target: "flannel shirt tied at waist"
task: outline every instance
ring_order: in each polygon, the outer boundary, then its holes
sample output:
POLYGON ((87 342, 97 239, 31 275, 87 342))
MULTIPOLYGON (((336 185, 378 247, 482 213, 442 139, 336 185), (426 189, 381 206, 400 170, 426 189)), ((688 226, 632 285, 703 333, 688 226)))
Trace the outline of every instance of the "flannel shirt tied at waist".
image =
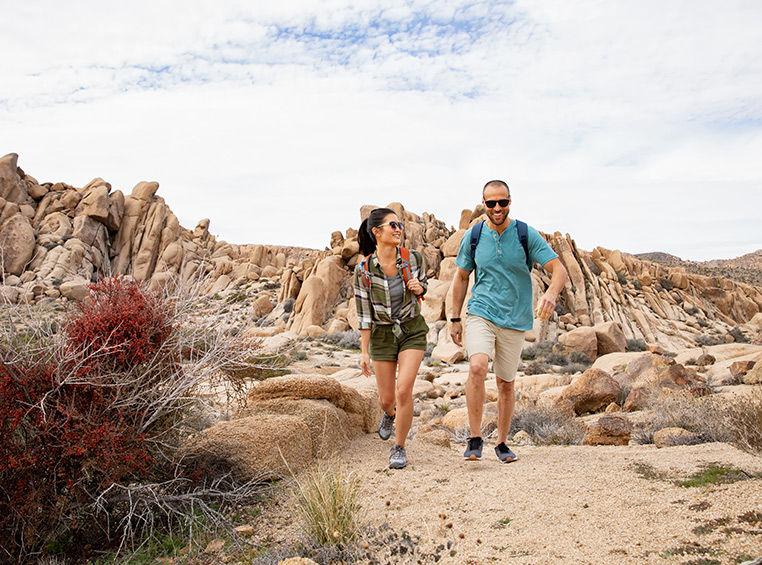
MULTIPOLYGON (((394 335, 399 339, 403 333, 400 323, 413 318, 420 313, 420 304, 415 295, 405 286, 405 291, 399 319, 393 319, 391 313, 391 297, 388 284, 375 252, 367 260, 370 273, 363 273, 362 261, 355 268, 353 279, 354 293, 359 326, 360 330, 369 329, 374 325, 391 325, 394 335), (369 278, 370 288, 366 285, 369 278)), ((422 256, 418 251, 410 250, 410 278, 417 278, 426 292, 427 286, 424 262, 422 256)), ((397 268, 399 276, 403 278, 403 270, 406 266, 397 248, 397 268)))

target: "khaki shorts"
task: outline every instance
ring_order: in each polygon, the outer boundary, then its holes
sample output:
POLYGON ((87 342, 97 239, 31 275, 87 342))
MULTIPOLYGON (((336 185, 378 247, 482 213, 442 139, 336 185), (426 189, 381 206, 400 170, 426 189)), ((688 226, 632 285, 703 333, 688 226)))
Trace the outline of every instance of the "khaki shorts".
POLYGON ((427 336, 429 329, 423 317, 419 315, 401 323, 403 334, 399 340, 394 334, 391 325, 373 325, 371 332, 369 353, 372 360, 381 361, 396 361, 399 352, 408 349, 417 349, 425 351, 427 344, 427 336))
POLYGON ((509 383, 515 379, 524 340, 524 332, 512 329, 502 328, 484 318, 473 315, 466 315, 465 344, 469 357, 475 354, 482 353, 488 355, 493 361, 493 370, 497 377, 509 383))

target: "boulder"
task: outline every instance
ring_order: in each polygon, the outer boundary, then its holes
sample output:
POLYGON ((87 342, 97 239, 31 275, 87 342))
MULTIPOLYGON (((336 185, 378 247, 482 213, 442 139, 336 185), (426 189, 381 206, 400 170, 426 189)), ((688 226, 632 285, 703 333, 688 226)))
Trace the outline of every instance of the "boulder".
POLYGON ((253 313, 254 317, 259 318, 268 314, 273 311, 274 307, 271 301, 271 296, 261 296, 254 301, 253 308, 253 313))
POLYGON ((733 382, 737 384, 743 381, 744 376, 748 374, 754 367, 757 361, 751 360, 746 360, 744 361, 737 361, 732 363, 729 368, 730 373, 732 377, 733 382))
POLYGON ((670 427, 661 429, 654 433, 654 443, 657 448, 672 447, 682 445, 694 445, 700 443, 700 439, 698 435, 685 429, 677 427, 670 427))
POLYGON ((598 341, 596 331, 593 327, 580 327, 560 336, 558 342, 564 352, 580 351, 586 355, 592 360, 596 359, 598 355, 598 341))
POLYGON ((7 274, 20 275, 32 258, 36 247, 35 232, 28 219, 22 213, 17 213, 4 222, 0 228, 0 251, 3 271, 7 274))
POLYGON ((447 363, 452 364, 462 361, 466 358, 466 353, 463 347, 457 345, 451 341, 447 341, 439 344, 432 349, 432 357, 433 357, 447 363))
POLYGON ((597 369, 590 368, 565 389, 557 401, 561 404, 570 403, 574 411, 578 415, 597 411, 618 400, 622 391, 620 385, 606 373, 597 369))
POLYGON ((620 412, 618 413, 609 413, 602 416, 594 422, 587 425, 583 442, 586 445, 628 445, 631 437, 631 426, 628 417, 620 412))
POLYGON ((62 296, 70 300, 77 301, 83 301, 89 294, 89 284, 87 281, 77 280, 71 280, 65 282, 60 285, 59 290, 62 296))
POLYGON ((620 324, 612 321, 598 324, 593 327, 597 338, 597 355, 603 355, 611 353, 625 352, 626 348, 626 339, 620 324))
POLYGON ((298 473, 311 462, 313 450, 312 437, 308 427, 302 418, 293 415, 259 414, 254 416, 219 423, 190 438, 181 449, 181 457, 191 467, 211 476, 220 476, 230 472, 240 481, 263 480, 273 480, 298 473))
POLYGON ((754 366, 742 377, 743 384, 750 385, 758 385, 762 384, 762 357, 756 361, 754 366))

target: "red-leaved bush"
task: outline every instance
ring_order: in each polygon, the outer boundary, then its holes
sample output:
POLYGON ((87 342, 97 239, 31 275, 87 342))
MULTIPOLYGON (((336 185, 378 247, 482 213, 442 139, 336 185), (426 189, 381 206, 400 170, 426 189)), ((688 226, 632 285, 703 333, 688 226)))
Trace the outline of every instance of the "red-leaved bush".
POLYGON ((102 354, 95 357, 105 368, 128 369, 152 358, 172 331, 166 299, 155 293, 148 293, 134 282, 112 276, 91 287, 91 299, 78 304, 78 313, 71 318, 65 329, 67 342, 70 346, 102 354))
POLYGON ((91 299, 81 304, 65 326, 63 340, 55 346, 35 342, 34 338, 0 345, 0 549, 0 561, 23 558, 57 537, 64 531, 72 532, 93 518, 80 511, 112 485, 126 483, 148 477, 157 463, 155 437, 164 437, 166 421, 151 413, 151 391, 158 388, 150 376, 168 374, 177 369, 173 351, 162 352, 163 345, 172 332, 170 305, 159 294, 149 294, 134 282, 111 278, 91 286, 91 299))

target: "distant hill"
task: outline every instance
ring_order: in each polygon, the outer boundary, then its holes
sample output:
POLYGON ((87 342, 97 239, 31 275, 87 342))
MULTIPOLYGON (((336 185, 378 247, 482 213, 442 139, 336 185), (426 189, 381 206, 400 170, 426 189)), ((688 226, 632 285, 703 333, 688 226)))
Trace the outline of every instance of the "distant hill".
POLYGON ((762 287, 762 249, 756 251, 734 259, 722 260, 714 260, 703 262, 686 261, 673 255, 662 252, 655 252, 636 254, 635 256, 640 259, 654 262, 669 267, 682 267, 689 273, 711 276, 719 276, 762 287))

